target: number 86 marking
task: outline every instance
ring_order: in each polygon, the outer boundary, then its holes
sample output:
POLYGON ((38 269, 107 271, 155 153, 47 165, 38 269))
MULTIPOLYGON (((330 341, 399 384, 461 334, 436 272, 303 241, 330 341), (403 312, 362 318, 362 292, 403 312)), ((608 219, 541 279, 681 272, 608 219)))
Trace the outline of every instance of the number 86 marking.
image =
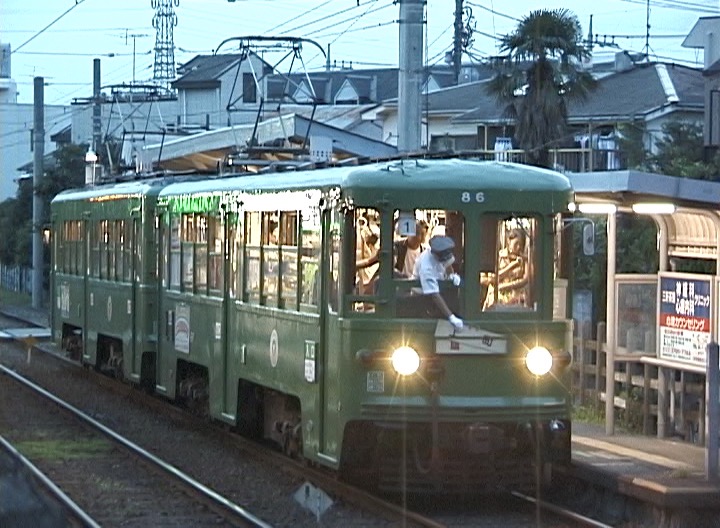
POLYGON ((478 192, 473 195, 471 192, 462 192, 461 197, 461 201, 464 203, 469 203, 474 201, 476 203, 482 203, 485 201, 484 192, 478 192))

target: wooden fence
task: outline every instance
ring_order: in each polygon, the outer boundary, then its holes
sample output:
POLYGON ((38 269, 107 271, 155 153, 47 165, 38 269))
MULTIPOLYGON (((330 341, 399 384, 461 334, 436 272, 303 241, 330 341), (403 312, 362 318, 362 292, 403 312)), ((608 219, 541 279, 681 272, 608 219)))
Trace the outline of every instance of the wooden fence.
MULTIPOLYGON (((685 441, 705 445, 705 375, 694 372, 653 364, 656 356, 645 353, 638 352, 630 354, 615 354, 615 393, 614 402, 617 424, 621 427, 648 435, 680 437, 685 441), (665 416, 659 416, 659 408, 665 416), (662 430, 658 435, 658 427, 662 430)), ((572 387, 575 405, 594 408, 602 414, 605 408, 606 394, 606 365, 607 345, 604 341, 605 323, 599 323, 596 334, 599 339, 587 339, 577 335, 574 340, 572 387)))

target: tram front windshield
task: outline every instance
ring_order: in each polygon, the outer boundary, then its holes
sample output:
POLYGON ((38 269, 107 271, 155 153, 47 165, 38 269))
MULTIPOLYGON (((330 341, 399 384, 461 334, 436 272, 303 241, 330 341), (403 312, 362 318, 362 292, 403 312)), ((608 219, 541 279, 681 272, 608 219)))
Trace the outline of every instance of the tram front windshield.
POLYGON ((514 311, 531 312, 538 310, 535 279, 539 267, 537 253, 540 219, 529 215, 486 213, 471 218, 459 211, 435 209, 394 210, 392 217, 392 237, 382 236, 389 229, 383 228, 381 214, 374 208, 357 208, 353 211, 355 231, 355 267, 353 276, 351 312, 359 313, 375 313, 379 300, 394 307, 395 317, 424 318, 442 318, 434 302, 423 292, 418 276, 417 264, 423 252, 430 252, 430 242, 433 237, 447 237, 452 240, 452 263, 446 267, 444 276, 439 279, 440 293, 450 309, 467 317, 481 316, 485 313, 514 311), (451 279, 452 274, 460 275, 462 282, 459 287, 454 285, 451 279), (389 272, 382 268, 392 266, 389 272))

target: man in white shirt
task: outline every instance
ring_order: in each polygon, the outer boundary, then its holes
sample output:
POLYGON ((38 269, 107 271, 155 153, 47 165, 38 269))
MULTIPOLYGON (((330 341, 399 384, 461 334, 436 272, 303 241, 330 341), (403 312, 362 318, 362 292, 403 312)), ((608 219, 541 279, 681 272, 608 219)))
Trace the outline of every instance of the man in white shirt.
POLYGON ((434 236, 430 240, 428 248, 416 259, 413 276, 420 280, 422 293, 431 297, 440 310, 457 331, 463 330, 463 321, 452 313, 440 293, 438 280, 451 280, 455 286, 459 286, 461 282, 460 276, 453 272, 452 265, 454 261, 453 251, 455 244, 452 238, 444 236, 434 236))

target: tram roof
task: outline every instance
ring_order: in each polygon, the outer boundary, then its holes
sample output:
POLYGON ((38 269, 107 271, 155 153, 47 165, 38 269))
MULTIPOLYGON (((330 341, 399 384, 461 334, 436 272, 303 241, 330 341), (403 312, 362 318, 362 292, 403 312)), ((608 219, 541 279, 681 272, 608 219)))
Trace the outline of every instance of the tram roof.
POLYGON ((87 187, 80 189, 70 189, 62 191, 55 196, 52 201, 54 203, 66 201, 91 200, 105 198, 112 195, 118 198, 125 197, 127 198, 145 196, 151 194, 158 194, 159 190, 170 181, 168 178, 153 178, 148 179, 126 182, 113 183, 87 187))
POLYGON ((521 189, 527 191, 571 191, 570 182, 565 176, 555 171, 514 163, 491 161, 474 161, 462 159, 409 159, 381 162, 359 166, 336 167, 303 171, 293 171, 217 178, 171 184, 161 190, 160 196, 215 193, 219 192, 273 190, 281 191, 335 187, 364 189, 411 190, 456 189, 471 190, 480 186, 484 189, 521 189))

